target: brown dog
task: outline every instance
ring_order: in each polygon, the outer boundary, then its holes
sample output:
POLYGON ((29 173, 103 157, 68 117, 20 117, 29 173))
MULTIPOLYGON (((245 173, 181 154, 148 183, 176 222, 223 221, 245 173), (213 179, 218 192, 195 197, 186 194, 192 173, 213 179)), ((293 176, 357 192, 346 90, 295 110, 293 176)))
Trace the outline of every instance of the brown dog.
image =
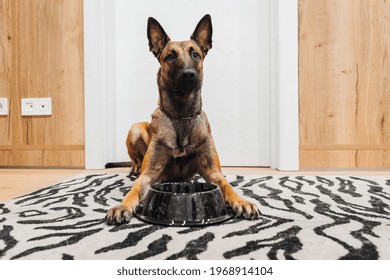
POLYGON ((189 41, 172 42, 159 23, 153 18, 148 18, 147 34, 149 41, 150 50, 157 58, 161 66, 158 72, 157 79, 159 94, 159 106, 152 115, 151 123, 145 122, 136 124, 131 127, 126 142, 128 152, 133 164, 133 172, 140 170, 140 175, 131 190, 119 205, 109 210, 105 219, 108 224, 120 224, 129 221, 135 209, 153 184, 171 181, 185 181, 198 173, 209 183, 219 186, 227 203, 232 207, 237 216, 242 216, 247 219, 255 219, 259 217, 259 212, 256 206, 238 196, 221 173, 220 163, 206 114, 202 110, 201 88, 203 77, 203 61, 207 53, 212 46, 212 25, 210 15, 205 15, 197 25, 189 41))

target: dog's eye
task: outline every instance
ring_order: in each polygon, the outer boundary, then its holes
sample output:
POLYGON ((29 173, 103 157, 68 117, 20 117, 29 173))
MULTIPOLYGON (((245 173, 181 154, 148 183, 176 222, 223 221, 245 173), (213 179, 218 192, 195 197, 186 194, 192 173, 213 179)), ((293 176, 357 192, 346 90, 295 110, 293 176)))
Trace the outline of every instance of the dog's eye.
POLYGON ((175 59, 175 57, 174 53, 169 53, 165 58, 166 61, 171 61, 175 59))
POLYGON ((200 54, 195 51, 194 50, 191 54, 193 59, 197 60, 200 59, 200 54))

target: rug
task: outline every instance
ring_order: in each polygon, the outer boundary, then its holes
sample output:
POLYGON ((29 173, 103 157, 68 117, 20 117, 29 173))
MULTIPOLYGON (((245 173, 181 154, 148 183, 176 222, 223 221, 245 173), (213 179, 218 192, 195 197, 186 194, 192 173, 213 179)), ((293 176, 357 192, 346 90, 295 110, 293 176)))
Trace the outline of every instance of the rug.
POLYGON ((121 174, 92 174, 87 176, 83 175, 17 198, 0 206, 0 259, 112 259, 116 260, 131 259, 281 259, 390 259, 390 177, 305 176, 225 176, 237 193, 260 206, 262 219, 249 221, 236 217, 220 225, 201 227, 166 227, 147 224, 133 217, 129 224, 118 226, 108 226, 102 221, 107 209, 119 203, 132 186, 134 179, 121 174))

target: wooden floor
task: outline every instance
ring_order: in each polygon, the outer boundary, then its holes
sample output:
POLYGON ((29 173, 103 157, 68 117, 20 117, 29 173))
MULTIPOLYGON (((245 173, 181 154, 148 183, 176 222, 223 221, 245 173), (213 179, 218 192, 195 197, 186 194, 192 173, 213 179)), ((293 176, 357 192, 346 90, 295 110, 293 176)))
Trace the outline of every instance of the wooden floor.
MULTIPOLYGON (((21 195, 26 194, 44 187, 49 186, 58 182, 72 178, 81 174, 94 173, 119 173, 128 174, 128 168, 118 168, 99 170, 69 169, 13 169, 5 168, 0 170, 0 202, 4 202, 21 195)), ((355 169, 351 170, 305 170, 297 172, 282 172, 268 168, 241 168, 225 167, 222 172, 226 175, 273 175, 277 176, 290 175, 337 175, 386 176, 390 176, 390 170, 359 170, 355 169)))

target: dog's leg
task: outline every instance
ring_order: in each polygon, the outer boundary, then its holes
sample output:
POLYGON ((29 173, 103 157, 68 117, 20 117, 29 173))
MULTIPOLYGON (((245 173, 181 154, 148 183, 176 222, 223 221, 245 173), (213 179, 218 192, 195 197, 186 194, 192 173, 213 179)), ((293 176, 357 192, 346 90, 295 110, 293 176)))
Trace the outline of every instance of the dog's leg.
POLYGON ((126 144, 129 156, 133 165, 130 168, 130 176, 134 175, 138 176, 140 172, 142 162, 150 142, 150 123, 146 122, 140 122, 142 123, 137 123, 132 126, 129 131, 126 140, 126 144))
POLYGON ((212 140, 208 144, 208 148, 205 149, 205 152, 200 155, 197 160, 198 170, 201 176, 209 183, 219 186, 224 196, 226 202, 231 206, 238 217, 242 216, 247 219, 255 219, 259 218, 260 212, 256 205, 241 198, 237 195, 226 179, 222 174, 218 155, 214 144, 212 140))
POLYGON ((136 208, 143 199, 151 186, 159 180, 163 171, 169 160, 169 155, 166 147, 159 145, 154 142, 151 142, 143 159, 140 176, 138 177, 130 191, 126 195, 121 204, 109 210, 105 218, 106 223, 110 225, 116 224, 117 225, 129 222, 136 208))

